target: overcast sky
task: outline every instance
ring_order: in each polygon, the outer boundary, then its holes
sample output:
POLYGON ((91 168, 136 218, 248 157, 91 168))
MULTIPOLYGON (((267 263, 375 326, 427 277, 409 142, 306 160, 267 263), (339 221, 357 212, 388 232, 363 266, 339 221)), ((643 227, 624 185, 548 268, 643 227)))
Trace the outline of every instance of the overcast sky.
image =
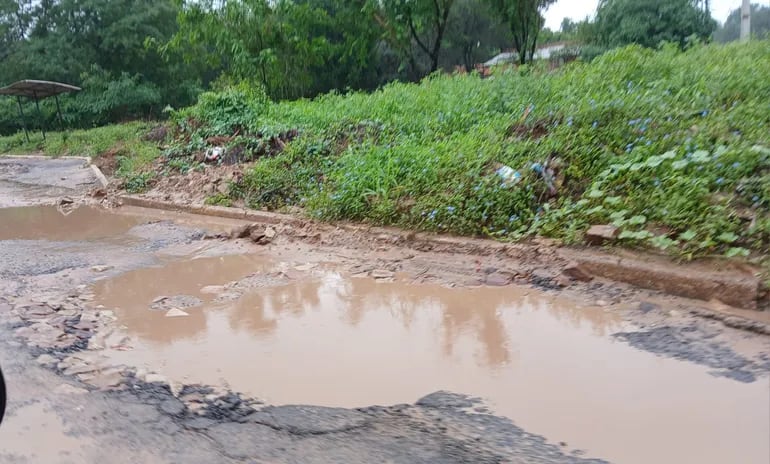
MULTIPOLYGON (((598 0, 558 0, 545 12, 546 23, 546 27, 555 30, 559 29, 563 18, 568 17, 574 20, 582 20, 588 16, 592 16, 595 12, 598 0)), ((731 11, 741 6, 741 0, 712 0, 711 5, 713 15, 720 23, 724 22, 731 11)), ((752 3, 764 3, 764 1, 752 0, 752 3)))

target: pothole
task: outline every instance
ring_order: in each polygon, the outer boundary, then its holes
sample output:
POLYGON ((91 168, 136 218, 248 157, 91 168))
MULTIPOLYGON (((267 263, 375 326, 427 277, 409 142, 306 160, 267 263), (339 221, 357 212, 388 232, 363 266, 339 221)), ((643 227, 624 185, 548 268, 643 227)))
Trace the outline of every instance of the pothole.
POLYGON ((68 241, 77 240, 89 240, 105 238, 124 233, 134 226, 142 222, 141 218, 116 214, 98 208, 82 206, 65 210, 52 206, 31 206, 27 207, 0 208, 0 240, 11 240, 15 239, 68 241))
POLYGON ((274 262, 262 256, 244 255, 173 262, 163 267, 136 270, 96 284, 96 301, 114 310, 133 340, 132 350, 110 352, 116 362, 158 370, 176 382, 224 385, 274 404, 310 404, 334 407, 357 407, 379 404, 411 403, 435 390, 457 391, 486 399, 494 413, 505 415, 528 431, 585 449, 589 454, 620 462, 763 462, 770 454, 768 417, 770 384, 765 376, 750 385, 710 375, 706 367, 641 351, 611 336, 615 333, 632 329, 608 308, 586 306, 523 288, 448 288, 437 285, 411 285, 398 276, 387 279, 352 277, 323 266, 274 262), (158 297, 177 295, 199 299, 202 304, 184 308, 185 317, 172 317, 149 309, 158 297))

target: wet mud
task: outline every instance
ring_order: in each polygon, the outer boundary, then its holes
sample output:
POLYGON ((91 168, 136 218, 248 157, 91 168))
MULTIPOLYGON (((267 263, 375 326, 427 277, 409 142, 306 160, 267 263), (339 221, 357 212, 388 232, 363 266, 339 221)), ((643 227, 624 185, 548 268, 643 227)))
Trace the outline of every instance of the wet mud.
MULTIPOLYGON (((763 365, 747 371, 748 360, 723 347, 700 351, 707 344, 693 345, 684 362, 655 356, 641 332, 609 309, 581 304, 526 288, 450 288, 439 285, 410 283, 406 276, 354 277, 321 265, 269 261, 265 256, 229 257, 177 262, 164 267, 136 270, 95 286, 96 301, 114 310, 134 342, 130 350, 111 353, 117 362, 159 369, 178 382, 223 385, 274 404, 310 404, 343 408, 412 403, 431 391, 447 390, 479 396, 493 413, 511 418, 518 426, 556 441, 578 444, 590 455, 631 463, 697 458, 697 462, 722 462, 742 456, 759 463, 769 452, 762 438, 770 434, 768 379, 753 376, 763 365), (185 308, 186 317, 170 318, 151 307, 163 292, 194 298, 201 304, 185 308)), ((689 340, 673 338, 664 343, 689 346, 689 340)))

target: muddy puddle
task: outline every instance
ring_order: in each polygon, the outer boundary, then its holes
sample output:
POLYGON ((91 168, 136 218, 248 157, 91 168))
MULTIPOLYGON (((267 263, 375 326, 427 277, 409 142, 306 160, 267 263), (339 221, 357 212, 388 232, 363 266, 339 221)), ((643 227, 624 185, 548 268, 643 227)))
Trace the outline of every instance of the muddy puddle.
POLYGON ((134 226, 141 223, 142 219, 138 217, 116 214, 102 209, 84 206, 72 208, 58 208, 54 206, 31 206, 27 207, 0 208, 0 240, 22 239, 29 240, 53 240, 57 241, 101 239, 124 233, 134 226))
POLYGON ((87 439, 73 437, 66 432, 65 425, 56 413, 52 411, 51 406, 44 403, 35 403, 20 408, 8 416, 0 429, 0 458, 8 458, 10 462, 27 462, 73 464, 85 461, 84 448, 91 442, 87 439), (31 435, 34 439, 30 440, 31 435))
POLYGON ((332 270, 299 263, 275 263, 258 256, 232 256, 171 263, 165 267, 139 270, 96 284, 97 302, 114 309, 133 340, 132 350, 110 353, 115 361, 159 371, 175 382, 225 385, 275 404, 311 404, 348 407, 411 402, 440 389, 482 397, 495 413, 507 416, 524 429, 572 449, 585 450, 587 455, 625 463, 674 462, 725 463, 766 463, 770 457, 770 384, 766 378, 747 384, 710 375, 707 368, 637 350, 610 335, 630 328, 608 309, 584 306, 526 289, 512 287, 461 289, 350 277, 332 270), (220 286, 257 271, 246 286, 220 286), (178 304, 188 316, 167 318, 167 309, 178 304))

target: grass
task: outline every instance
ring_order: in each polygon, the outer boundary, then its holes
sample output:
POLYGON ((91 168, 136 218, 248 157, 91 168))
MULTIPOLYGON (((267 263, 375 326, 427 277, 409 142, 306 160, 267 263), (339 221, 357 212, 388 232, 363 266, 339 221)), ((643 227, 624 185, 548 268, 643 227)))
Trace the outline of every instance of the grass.
POLYGON ((22 133, 0 138, 0 154, 21 154, 40 153, 51 156, 80 156, 92 158, 111 151, 117 158, 117 166, 116 175, 125 180, 127 190, 137 192, 143 190, 152 177, 151 169, 153 162, 160 156, 161 151, 154 143, 143 141, 142 137, 151 128, 151 124, 142 122, 133 122, 124 124, 107 126, 90 129, 48 133, 45 141, 40 133, 31 133, 29 143, 22 133))

